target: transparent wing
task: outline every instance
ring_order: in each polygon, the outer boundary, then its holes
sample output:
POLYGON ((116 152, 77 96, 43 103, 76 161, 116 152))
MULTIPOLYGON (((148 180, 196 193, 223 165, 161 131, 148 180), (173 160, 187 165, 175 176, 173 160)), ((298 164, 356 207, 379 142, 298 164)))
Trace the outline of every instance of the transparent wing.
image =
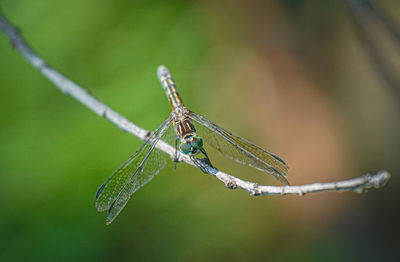
POLYGON ((189 113, 192 119, 199 123, 201 125, 196 125, 196 131, 199 136, 203 138, 204 142, 208 144, 226 156, 240 163, 245 164, 265 172, 272 176, 282 183, 288 185, 289 183, 285 177, 288 175, 288 167, 282 159, 252 143, 231 133, 202 116, 190 111, 189 113))
POLYGON ((116 170, 112 174, 99 189, 96 194, 95 207, 100 212, 108 210, 106 224, 110 224, 121 211, 133 193, 152 179, 166 164, 165 159, 161 151, 154 147, 163 136, 171 125, 171 114, 156 130, 150 138, 116 170))

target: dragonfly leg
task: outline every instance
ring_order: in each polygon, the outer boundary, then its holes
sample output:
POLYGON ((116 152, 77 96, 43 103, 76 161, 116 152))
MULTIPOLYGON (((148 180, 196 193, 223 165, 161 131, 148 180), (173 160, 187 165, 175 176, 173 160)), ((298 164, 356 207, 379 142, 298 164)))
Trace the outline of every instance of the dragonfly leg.
POLYGON ((178 142, 179 138, 177 137, 175 141, 175 155, 173 160, 175 164, 174 165, 175 170, 177 167, 177 163, 179 162, 178 155, 178 142))
POLYGON ((204 159, 199 159, 195 157, 191 156, 190 157, 195 166, 200 169, 203 173, 208 173, 206 167, 205 168, 204 164, 202 164, 201 160, 202 160, 204 159))
POLYGON ((209 166, 213 167, 214 168, 210 161, 206 152, 204 148, 201 148, 200 151, 205 157, 206 158, 197 158, 193 156, 190 157, 192 160, 195 166, 199 168, 203 173, 208 173, 207 168, 209 166))
POLYGON ((204 148, 201 148, 200 151, 205 157, 203 160, 209 165, 212 167, 213 167, 213 166, 210 161, 208 156, 204 148))

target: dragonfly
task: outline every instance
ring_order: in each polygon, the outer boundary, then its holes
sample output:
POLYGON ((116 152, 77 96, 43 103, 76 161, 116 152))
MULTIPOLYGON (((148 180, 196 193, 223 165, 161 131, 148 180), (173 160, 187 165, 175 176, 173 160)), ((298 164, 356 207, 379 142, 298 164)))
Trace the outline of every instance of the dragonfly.
POLYGON ((172 111, 166 120, 153 132, 149 136, 136 152, 131 155, 100 187, 95 196, 95 208, 100 212, 107 211, 106 224, 110 224, 119 214, 125 206, 133 193, 150 181, 166 164, 165 158, 162 152, 156 148, 157 143, 161 140, 175 146, 175 161, 177 161, 178 151, 184 155, 188 155, 195 165, 205 173, 208 166, 212 166, 205 149, 205 145, 212 147, 227 157, 241 163, 263 171, 270 175, 285 185, 289 184, 286 178, 288 174, 288 166, 281 158, 217 125, 206 118, 186 108, 178 92, 173 78, 169 70, 164 66, 158 66, 157 75, 170 103, 172 111))

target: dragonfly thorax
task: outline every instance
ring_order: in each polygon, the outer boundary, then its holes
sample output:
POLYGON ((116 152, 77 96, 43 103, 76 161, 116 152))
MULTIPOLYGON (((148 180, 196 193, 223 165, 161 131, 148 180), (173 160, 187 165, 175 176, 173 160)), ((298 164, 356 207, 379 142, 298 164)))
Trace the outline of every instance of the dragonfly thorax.
POLYGON ((179 147, 180 151, 184 154, 189 155, 194 155, 198 153, 202 148, 203 146, 203 139, 196 135, 188 135, 190 136, 186 136, 182 139, 181 140, 179 147))

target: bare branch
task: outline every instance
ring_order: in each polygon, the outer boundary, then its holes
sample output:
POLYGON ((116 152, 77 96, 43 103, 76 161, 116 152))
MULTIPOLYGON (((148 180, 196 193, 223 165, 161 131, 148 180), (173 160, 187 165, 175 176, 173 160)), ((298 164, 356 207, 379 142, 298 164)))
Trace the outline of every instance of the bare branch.
MULTIPOLYGON (((97 99, 86 90, 61 74, 50 66, 30 48, 17 29, 2 15, 0 10, 0 27, 9 38, 12 46, 18 50, 25 59, 37 69, 59 89, 64 93, 69 95, 84 105, 97 114, 107 119, 122 130, 130 133, 143 140, 151 133, 147 130, 135 125, 127 119, 113 110, 97 99)), ((284 195, 288 194, 303 195, 308 193, 334 191, 336 192, 349 191, 360 193, 369 188, 380 188, 389 180, 390 174, 385 171, 381 171, 374 175, 369 174, 356 178, 348 180, 330 183, 319 183, 297 186, 272 186, 260 185, 256 183, 243 180, 208 166, 207 172, 224 183, 228 188, 233 189, 239 188, 244 190, 255 196, 264 195, 284 195)), ((175 156, 175 149, 171 146, 163 141, 158 141, 156 147, 167 154, 173 159, 175 156)), ((184 155, 179 152, 178 155, 179 161, 195 166, 188 156, 184 155)))
POLYGON ((374 175, 369 174, 349 180, 327 183, 318 183, 296 186, 272 186, 260 185, 256 183, 243 180, 214 169, 211 174, 220 180, 223 181, 228 188, 233 189, 240 188, 255 196, 264 195, 304 195, 309 193, 324 192, 333 192, 352 191, 357 193, 361 193, 371 188, 379 188, 385 185, 390 178, 390 174, 386 171, 381 171, 374 175))

